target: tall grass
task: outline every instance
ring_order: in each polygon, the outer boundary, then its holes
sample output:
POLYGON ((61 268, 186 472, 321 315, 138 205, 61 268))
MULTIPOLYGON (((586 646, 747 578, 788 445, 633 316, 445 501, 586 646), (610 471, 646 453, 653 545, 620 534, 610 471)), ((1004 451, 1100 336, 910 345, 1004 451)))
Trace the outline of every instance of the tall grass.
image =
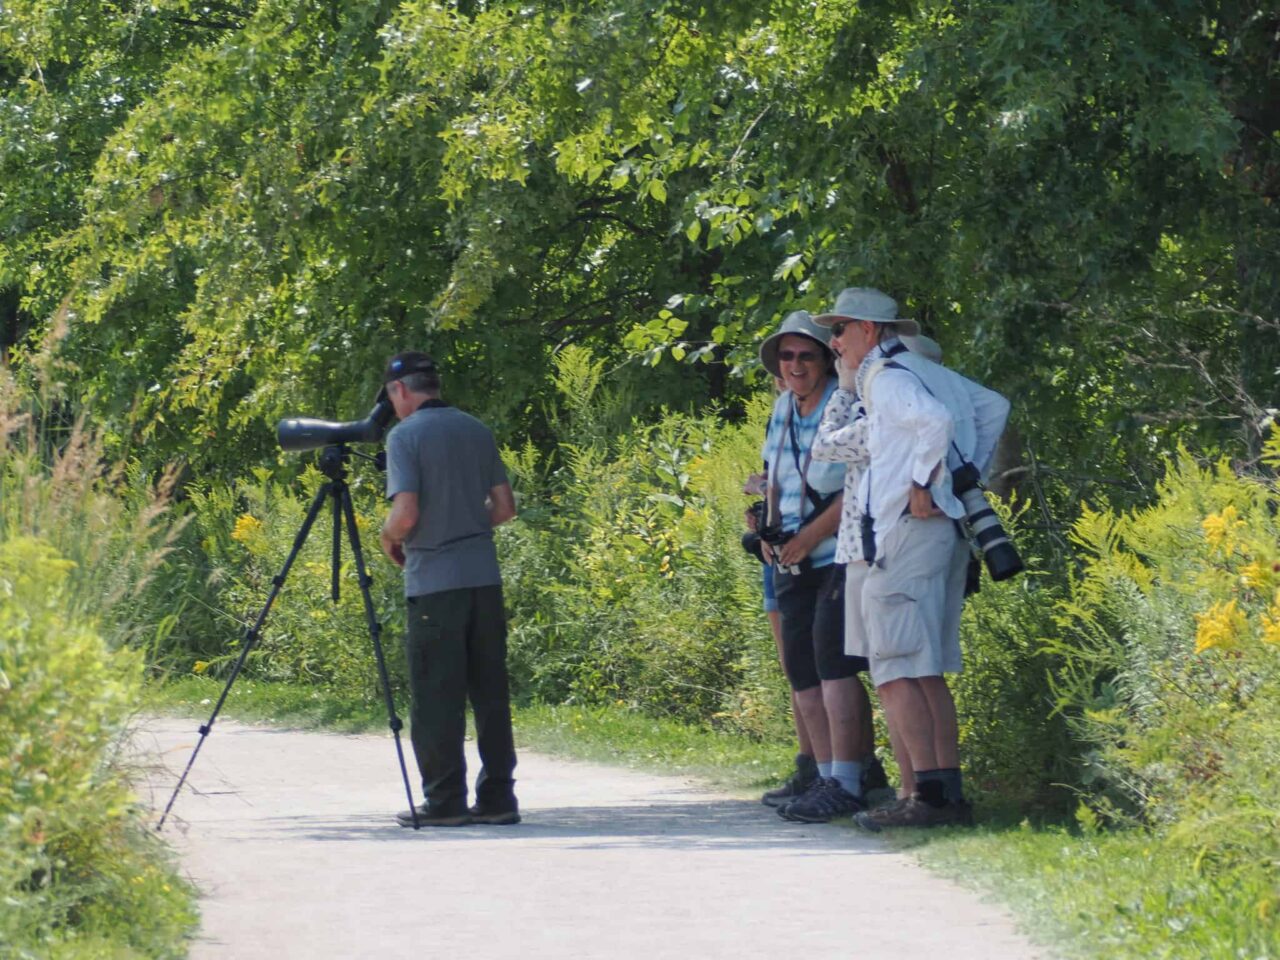
POLYGON ((0 753, 5 766, 0 793, 0 953, 23 957, 179 956, 193 920, 191 891, 172 871, 165 848, 146 830, 145 815, 130 790, 130 773, 119 759, 143 678, 145 655, 163 631, 163 615, 147 614, 147 599, 176 530, 168 521, 166 501, 173 476, 150 478, 105 464, 100 443, 78 418, 65 416, 43 394, 19 390, 7 372, 0 369, 0 753))

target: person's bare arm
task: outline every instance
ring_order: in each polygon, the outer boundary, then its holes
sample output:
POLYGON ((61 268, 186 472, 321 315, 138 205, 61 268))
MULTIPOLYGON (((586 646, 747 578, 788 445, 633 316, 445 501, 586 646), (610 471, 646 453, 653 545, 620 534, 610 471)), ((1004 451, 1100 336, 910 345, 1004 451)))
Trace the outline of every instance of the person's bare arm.
POLYGON ((392 508, 381 530, 380 539, 383 552, 399 566, 403 566, 405 561, 403 543, 417 524, 419 519, 419 507, 417 493, 402 492, 395 495, 392 502, 392 508))
POLYGON ((517 514, 513 491, 509 483, 504 483, 491 488, 489 494, 489 515, 491 526, 496 527, 515 518, 517 514))

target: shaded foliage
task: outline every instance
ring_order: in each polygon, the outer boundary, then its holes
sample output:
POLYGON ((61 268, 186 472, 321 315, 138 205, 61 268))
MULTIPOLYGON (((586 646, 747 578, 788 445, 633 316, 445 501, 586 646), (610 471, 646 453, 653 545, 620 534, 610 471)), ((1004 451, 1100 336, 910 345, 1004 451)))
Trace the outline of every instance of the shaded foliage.
POLYGON ((735 410, 751 387, 754 342, 789 308, 819 306, 847 282, 888 288, 942 341, 954 363, 1018 399, 1021 446, 1011 443, 1008 482, 1037 480, 1048 522, 1102 482, 1115 493, 1153 480, 1152 455, 1184 441, 1253 458, 1276 388, 1280 161, 1276 11, 1250 3, 1072 4, 816 0, 747 4, 334 3, 303 0, 200 4, 170 0, 142 7, 27 0, 0 13, 0 68, 16 81, 2 97, 0 285, 6 343, 32 331, 57 333, 69 375, 126 445, 142 441, 145 458, 183 456, 226 475, 272 456, 266 424, 286 411, 346 417, 366 408, 381 357, 402 345, 428 346, 446 361, 451 395, 495 421, 508 437, 552 441, 541 413, 554 353, 571 341, 591 344, 617 383, 634 386, 635 412, 721 400, 735 410))

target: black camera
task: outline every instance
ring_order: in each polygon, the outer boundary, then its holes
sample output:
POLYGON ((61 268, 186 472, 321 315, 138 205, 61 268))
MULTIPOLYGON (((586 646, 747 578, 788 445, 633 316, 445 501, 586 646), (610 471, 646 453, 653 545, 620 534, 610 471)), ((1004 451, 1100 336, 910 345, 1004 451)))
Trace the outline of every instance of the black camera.
POLYGON ((749 529, 741 536, 741 543, 744 550, 763 564, 764 559, 761 547, 762 538, 760 532, 766 526, 765 522, 766 504, 763 500, 753 502, 747 509, 747 513, 755 519, 754 529, 749 529))
POLYGON ((280 446, 287 451, 303 451, 325 446, 359 442, 378 442, 392 418, 394 411, 385 386, 378 393, 373 409, 365 419, 353 421, 336 422, 307 418, 291 418, 278 421, 277 436, 280 446))
MULTIPOLYGON (((756 501, 749 506, 747 512, 756 518, 756 530, 749 530, 742 535, 741 542, 744 550, 761 562, 765 562, 761 546, 764 542, 775 548, 781 547, 795 536, 795 532, 783 530, 781 523, 769 524, 765 522, 766 512, 766 504, 762 501, 756 501)), ((806 558, 799 563, 787 568, 779 566, 780 571, 793 574, 807 571, 811 566, 810 559, 806 558)))
POLYGON ((860 536, 862 555, 865 562, 874 565, 876 557, 876 549, 874 529, 874 518, 868 514, 863 513, 860 519, 860 536))
POLYGON ((965 508, 965 520, 974 541, 982 552, 985 563, 992 580, 998 582, 1012 577, 1025 569, 1025 565, 1001 524, 981 485, 979 472, 972 463, 965 463, 952 473, 953 491, 965 508))

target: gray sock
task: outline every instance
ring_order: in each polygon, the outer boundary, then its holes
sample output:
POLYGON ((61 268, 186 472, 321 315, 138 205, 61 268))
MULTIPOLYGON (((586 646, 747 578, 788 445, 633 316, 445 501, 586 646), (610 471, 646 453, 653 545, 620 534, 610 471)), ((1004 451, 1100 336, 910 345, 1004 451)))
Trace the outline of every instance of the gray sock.
POLYGON ((846 791, 856 797, 861 797, 861 778, 863 763, 856 761, 843 761, 837 760, 832 763, 831 776, 838 781, 846 791))

